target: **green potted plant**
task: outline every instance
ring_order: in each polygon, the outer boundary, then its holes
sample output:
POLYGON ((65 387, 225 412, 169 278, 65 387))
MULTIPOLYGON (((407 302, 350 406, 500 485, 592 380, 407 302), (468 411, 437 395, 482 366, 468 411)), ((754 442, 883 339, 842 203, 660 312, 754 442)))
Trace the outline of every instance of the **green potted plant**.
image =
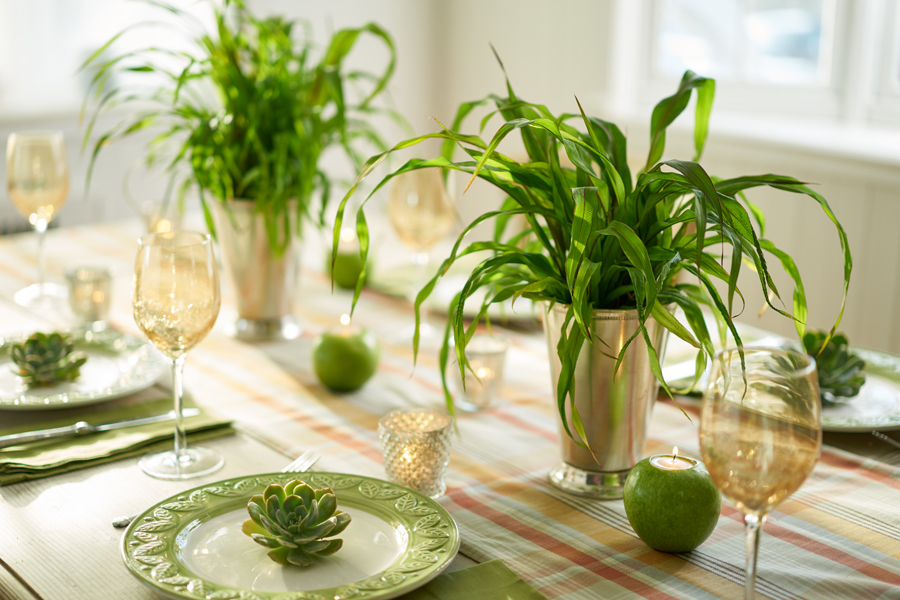
MULTIPOLYGON (((544 303, 544 324, 561 422, 562 464, 550 474, 552 482, 567 491, 598 497, 620 497, 625 476, 642 455, 648 418, 660 384, 671 397, 660 366, 665 337, 670 332, 697 347, 697 378, 715 349, 701 309, 705 306, 718 316, 741 345, 733 317, 744 298, 737 285, 743 262, 751 263, 770 308, 793 320, 802 338, 807 308, 801 277, 792 259, 767 238, 761 211, 745 197, 744 191, 760 185, 807 196, 818 203, 837 229, 844 258, 844 301, 853 263, 845 232, 823 197, 793 177, 769 175, 714 179, 698 164, 706 139, 716 82, 687 71, 674 94, 658 103, 651 116, 651 148, 645 165, 634 177, 627 163, 626 139, 615 124, 579 112, 555 116, 544 106, 518 99, 507 78, 507 95, 461 104, 451 128, 402 142, 367 161, 357 181, 364 179, 390 153, 432 138, 445 140, 441 155, 429 160, 412 159, 382 179, 373 194, 399 173, 426 168, 463 171, 499 187, 507 196, 500 209, 482 214, 466 228, 434 277, 417 295, 416 311, 457 258, 475 252, 486 252, 451 307, 447 336, 439 359, 445 373, 452 331, 459 370, 466 369, 465 348, 489 304, 523 297, 544 303), (697 92, 694 160, 663 160, 666 130, 697 92), (459 132, 464 119, 476 107, 489 103, 505 121, 490 141, 459 132), (769 296, 782 297, 769 273, 773 256, 794 281, 793 314, 772 304, 769 296), (514 130, 520 132, 528 158, 523 162, 501 153, 497 145, 514 130), (464 237, 476 225, 492 218, 496 225, 493 240, 474 242, 462 249, 464 237), (467 326, 462 305, 480 288, 488 290, 477 319, 467 326), (529 224, 523 231, 506 233, 508 221, 519 215, 529 224), (672 315, 671 307, 682 308, 686 326, 672 315), (456 148, 464 150, 468 160, 452 161, 456 148), (715 280, 727 291, 719 293, 715 280)), ((361 209, 356 218, 363 260, 368 250, 367 223, 361 209)), ((346 195, 338 211, 334 236, 340 231, 344 209, 355 188, 346 195)), ((449 410, 453 407, 443 374, 449 410)), ((832 333, 843 315, 843 302, 832 333)))
MULTIPOLYGON (((190 34, 191 50, 161 44, 107 58, 110 47, 131 30, 126 28, 93 54, 82 68, 95 70, 82 113, 92 111, 83 142, 88 146, 98 116, 121 105, 135 106, 135 111, 93 140, 88 182, 98 153, 111 142, 154 127, 159 133, 148 143, 147 166, 162 168, 169 178, 169 190, 177 189, 181 199, 192 188, 199 194, 209 229, 222 246, 235 286, 239 313, 238 336, 277 335, 290 338, 300 333, 291 315, 291 295, 295 286, 298 262, 295 242, 306 219, 322 226, 330 192, 329 178, 318 165, 323 150, 338 145, 358 168, 362 161, 359 143, 386 148, 369 117, 385 113, 397 119, 393 112, 375 105, 395 69, 395 49, 390 35, 374 23, 335 32, 323 53, 317 53, 309 32, 297 41, 296 23, 277 17, 261 19, 252 15, 240 0, 225 0, 223 4, 212 4, 216 30, 190 34), (345 70, 344 61, 361 35, 372 35, 388 49, 388 63, 381 75, 345 70), (135 83, 107 89, 110 78, 129 77, 135 83)), ((185 29, 197 31, 196 18, 169 4, 150 2, 178 16, 185 29)))

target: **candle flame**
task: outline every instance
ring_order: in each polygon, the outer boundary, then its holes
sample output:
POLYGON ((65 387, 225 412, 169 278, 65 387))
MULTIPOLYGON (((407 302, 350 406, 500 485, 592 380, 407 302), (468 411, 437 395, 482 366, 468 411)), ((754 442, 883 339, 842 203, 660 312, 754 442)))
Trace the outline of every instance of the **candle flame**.
POLYGON ((342 314, 340 318, 340 320, 341 324, 345 326, 350 324, 351 319, 349 314, 342 314))
POLYGON ((673 446, 673 452, 672 450, 673 455, 672 460, 673 465, 675 464, 678 457, 678 450, 677 446, 673 446))
POLYGON ((354 231, 350 228, 343 228, 340 233, 340 241, 346 243, 352 243, 355 239, 355 235, 354 231))

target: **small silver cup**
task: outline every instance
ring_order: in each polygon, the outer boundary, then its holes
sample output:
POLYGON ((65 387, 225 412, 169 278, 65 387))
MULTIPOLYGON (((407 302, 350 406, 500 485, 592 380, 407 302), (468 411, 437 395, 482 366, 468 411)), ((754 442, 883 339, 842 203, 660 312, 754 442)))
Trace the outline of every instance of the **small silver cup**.
POLYGON ((449 463, 451 446, 452 420, 446 413, 432 409, 397 409, 379 419, 378 429, 383 449, 385 471, 390 481, 409 487, 435 499, 441 497, 446 491, 446 475, 449 463))
POLYGON ((70 269, 66 271, 66 278, 68 282, 70 307, 76 320, 87 328, 96 331, 105 330, 110 308, 113 272, 112 268, 102 267, 83 266, 70 269))
POLYGON ((455 391, 454 404, 462 410, 473 412, 492 407, 502 383, 508 342, 504 337, 480 334, 472 337, 466 346, 466 354, 470 368, 465 369, 465 387, 457 365, 453 367, 455 375, 452 379, 455 383, 455 391))

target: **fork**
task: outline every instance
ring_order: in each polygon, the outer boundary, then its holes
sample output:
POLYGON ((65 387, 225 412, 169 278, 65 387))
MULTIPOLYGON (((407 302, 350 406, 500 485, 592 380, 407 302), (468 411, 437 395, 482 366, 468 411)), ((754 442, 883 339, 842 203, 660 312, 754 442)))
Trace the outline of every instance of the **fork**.
MULTIPOLYGON (((308 450, 281 470, 282 473, 296 473, 308 471, 320 458, 321 456, 316 450, 308 450)), ((121 516, 111 521, 114 528, 126 528, 140 513, 134 514, 121 516)))
POLYGON ((882 440, 891 444, 896 447, 900 448, 900 443, 892 438, 878 431, 873 431, 870 433, 874 436, 882 440))

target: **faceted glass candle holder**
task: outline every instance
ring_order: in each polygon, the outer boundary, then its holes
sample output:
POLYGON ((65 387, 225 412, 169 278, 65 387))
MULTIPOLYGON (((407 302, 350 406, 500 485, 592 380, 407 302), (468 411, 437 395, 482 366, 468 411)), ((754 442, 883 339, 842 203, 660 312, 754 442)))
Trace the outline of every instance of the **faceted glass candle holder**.
POLYGON ((489 408, 494 405, 494 401, 502 384, 508 342, 505 338, 488 335, 474 335, 466 346, 466 354, 471 370, 467 368, 465 372, 465 386, 464 388, 458 368, 454 366, 455 397, 454 404, 462 410, 473 412, 489 408))
POLYGON ((102 267, 79 267, 66 271, 66 277, 69 288, 69 299, 70 307, 77 321, 91 329, 98 330, 105 329, 110 307, 113 272, 110 268, 102 267))
POLYGON ((390 481, 409 487, 433 498, 438 498, 446 492, 445 480, 450 458, 452 421, 449 415, 433 409, 401 409, 390 412, 380 419, 378 429, 383 451, 385 472, 390 481))

